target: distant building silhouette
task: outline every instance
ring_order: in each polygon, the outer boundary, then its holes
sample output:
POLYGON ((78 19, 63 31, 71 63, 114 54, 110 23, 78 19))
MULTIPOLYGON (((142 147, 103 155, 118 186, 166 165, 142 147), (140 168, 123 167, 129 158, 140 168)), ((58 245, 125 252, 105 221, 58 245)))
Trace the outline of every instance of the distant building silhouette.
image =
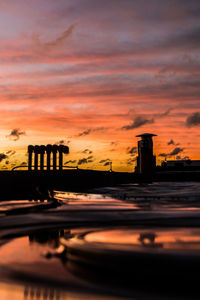
POLYGON ((168 167, 181 167, 179 166, 186 167, 200 167, 200 160, 194 160, 186 159, 188 160, 184 159, 179 159, 181 160, 167 160, 163 162, 162 161, 162 166, 165 167, 165 166, 168 167))
POLYGON ((157 135, 154 134, 144 133, 145 134, 137 135, 137 137, 141 137, 141 139, 142 140, 138 141, 138 153, 136 170, 135 171, 145 177, 150 177, 153 175, 156 165, 156 158, 153 154, 153 142, 152 137, 157 135))
POLYGON ((46 152, 46 170, 49 171, 51 170, 51 155, 53 152, 53 169, 54 171, 58 169, 61 170, 63 169, 63 154, 68 154, 69 152, 69 148, 68 146, 60 145, 52 145, 48 144, 47 146, 43 145, 34 145, 36 146, 30 145, 28 147, 28 170, 30 171, 34 169, 36 172, 38 169, 42 171, 45 169, 44 161, 45 155, 46 152), (59 164, 57 167, 57 151, 59 154, 59 164), (34 153, 34 166, 32 165, 33 155, 34 153), (39 166, 39 162, 40 160, 40 164, 39 166))

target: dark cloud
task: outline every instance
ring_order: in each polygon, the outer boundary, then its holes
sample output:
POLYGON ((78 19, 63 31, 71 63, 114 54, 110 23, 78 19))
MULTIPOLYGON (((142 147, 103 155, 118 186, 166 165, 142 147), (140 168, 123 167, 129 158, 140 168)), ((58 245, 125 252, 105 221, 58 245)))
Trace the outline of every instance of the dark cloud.
POLYGON ((90 160, 94 158, 93 156, 88 156, 88 158, 86 159, 90 160))
POLYGON ((88 158, 83 158, 78 161, 78 165, 80 165, 90 163, 94 161, 93 158, 93 156, 88 156, 88 158))
POLYGON ((20 136, 27 134, 24 132, 26 131, 22 131, 18 128, 16 128, 12 130, 10 134, 5 137, 7 137, 14 141, 15 141, 19 140, 20 136))
POLYGON ((78 165, 80 165, 88 163, 88 162, 86 158, 83 158, 78 161, 78 165))
POLYGON ((111 161, 108 157, 108 159, 100 160, 99 162, 100 164, 108 162, 112 162, 111 161))
POLYGON ((182 152, 183 152, 184 148, 182 148, 176 147, 176 149, 175 147, 171 153, 169 153, 169 156, 173 156, 178 154, 182 152))
POLYGON ((141 127, 142 126, 147 124, 151 124, 154 123, 154 119, 152 118, 153 119, 148 119, 142 116, 136 116, 132 123, 129 125, 123 126, 122 129, 129 130, 130 130, 141 127))
POLYGON ((76 164, 76 160, 69 160, 65 162, 64 165, 66 165, 70 163, 74 164, 75 162, 76 164))
POLYGON ((177 147, 175 148, 169 153, 161 153, 157 156, 161 157, 165 157, 165 158, 177 155, 184 151, 184 148, 181 148, 177 147))
POLYGON ((110 166, 112 162, 109 158, 107 159, 105 159, 98 162, 101 164, 103 164, 103 166, 110 166))
POLYGON ((151 124, 155 122, 155 119, 160 118, 167 117, 172 109, 173 108, 169 108, 169 109, 162 113, 160 113, 152 115, 148 118, 142 115, 137 115, 133 120, 131 124, 121 127, 123 128, 121 129, 130 130, 141 127, 144 125, 149 124, 151 124))
POLYGON ((188 128, 200 125, 200 112, 197 112, 193 113, 187 117, 186 124, 186 125, 188 128))
POLYGON ((70 140, 66 141, 63 139, 54 143, 57 145, 69 145, 70 144, 70 140))
POLYGON ((172 139, 166 144, 171 145, 175 145, 175 143, 173 139, 172 139))
POLYGON ((133 148, 129 147, 127 149, 127 153, 130 154, 137 154, 137 147, 131 147, 133 148))
POLYGON ((131 165, 137 160, 136 156, 135 158, 129 158, 127 161, 127 165, 131 165))
POLYGON ((92 130, 90 129, 88 129, 78 134, 78 137, 85 136, 90 134, 92 130))
POLYGON ((174 143, 176 142, 172 139, 166 144, 168 145, 172 145, 177 146, 181 144, 179 143, 174 143))
POLYGON ((90 134, 92 132, 103 131, 107 128, 103 127, 97 127, 95 128, 91 128, 84 131, 78 134, 77 137, 85 136, 90 134))
POLYGON ((182 152, 183 152, 184 148, 181 148, 177 147, 173 149, 174 150, 169 153, 160 153, 159 156, 162 157, 169 157, 174 156, 182 152))
POLYGON ((92 150, 86 149, 82 151, 82 153, 87 154, 92 154, 94 152, 90 151, 92 150))
POLYGON ((0 153, 0 162, 3 161, 3 160, 8 158, 8 156, 6 154, 2 153, 0 153))
POLYGON ((104 163, 103 166, 110 166, 111 162, 112 161, 108 161, 104 163))
POLYGON ((15 154, 17 152, 14 150, 10 150, 6 152, 6 156, 7 155, 11 156, 15 154))

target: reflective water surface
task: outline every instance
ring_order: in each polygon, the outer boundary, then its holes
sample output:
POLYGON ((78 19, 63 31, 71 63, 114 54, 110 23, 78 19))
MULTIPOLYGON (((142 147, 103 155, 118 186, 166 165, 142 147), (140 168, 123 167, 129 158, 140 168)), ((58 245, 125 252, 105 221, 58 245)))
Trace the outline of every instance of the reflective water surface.
POLYGON ((194 228, 190 229, 186 228, 179 228, 177 229, 125 229, 115 230, 117 229, 109 230, 99 231, 92 233, 86 234, 85 239, 86 242, 99 243, 112 244, 117 245, 128 245, 145 247, 152 248, 156 248, 186 250, 200 250, 200 228, 194 228))
MULTIPOLYGON (((12 282, 12 285, 7 283, 0 283, 0 299, 3 300, 58 300, 87 300, 85 299, 94 300, 114 300, 116 299, 121 300, 126 298, 115 296, 115 297, 103 295, 90 294, 89 292, 87 295, 79 292, 74 292, 53 288, 49 286, 44 287, 36 285, 23 285, 25 286, 14 284, 12 282)), ((131 299, 135 299, 137 298, 133 298, 131 299)))
MULTIPOLYGON (((49 206, 49 202, 29 201, 10 201, 0 203, 0 300, 43 299, 113 299, 136 299, 140 300, 163 299, 177 299, 176 295, 179 290, 168 295, 167 292, 157 293, 156 283, 151 293, 145 291, 146 281, 140 290, 136 292, 135 287, 128 291, 118 284, 114 289, 107 282, 107 285, 94 282, 86 276, 78 276, 81 274, 71 272, 69 265, 73 255, 62 241, 72 242, 77 239, 88 246, 92 244, 109 245, 110 249, 125 249, 143 251, 152 251, 160 253, 164 251, 176 251, 175 260, 182 252, 187 251, 191 258, 194 265, 199 254, 200 246, 200 183, 157 183, 146 185, 131 184, 114 187, 96 189, 83 193, 78 193, 55 191, 55 197, 57 205, 49 206)), ((184 292, 178 299, 199 299, 192 295, 184 297, 184 292)), ((82 268, 87 272, 87 268, 83 263, 82 268)), ((186 278, 190 278, 190 274, 186 274, 186 278)), ((144 273, 146 266, 144 262, 144 273)))

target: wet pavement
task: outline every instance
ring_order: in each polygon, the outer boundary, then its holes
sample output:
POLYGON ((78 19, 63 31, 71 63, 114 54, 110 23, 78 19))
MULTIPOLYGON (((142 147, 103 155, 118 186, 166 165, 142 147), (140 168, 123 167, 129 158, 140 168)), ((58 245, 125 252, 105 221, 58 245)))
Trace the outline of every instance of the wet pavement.
POLYGON ((109 188, 94 189, 86 193, 78 193, 55 191, 54 199, 50 201, 12 201, 0 203, 0 299, 81 299, 145 299, 197 299, 195 288, 196 280, 200 265, 200 184, 194 183, 158 183, 144 186, 134 185, 125 185, 109 188), (173 284, 174 279, 180 277, 183 285, 173 284), (167 271, 172 273, 171 280, 166 275, 167 271), (164 284, 158 284, 161 277, 164 284), (182 288, 188 283, 188 290, 182 288))

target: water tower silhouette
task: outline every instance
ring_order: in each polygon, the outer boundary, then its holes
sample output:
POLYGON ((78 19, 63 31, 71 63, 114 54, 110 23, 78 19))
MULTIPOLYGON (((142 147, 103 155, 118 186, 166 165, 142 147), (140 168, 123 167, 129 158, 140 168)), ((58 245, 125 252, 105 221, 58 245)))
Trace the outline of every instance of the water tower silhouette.
POLYGON ((152 137, 156 136, 158 135, 153 134, 145 133, 143 134, 135 136, 137 137, 141 137, 141 139, 142 140, 138 141, 138 152, 137 163, 136 172, 144 176, 145 177, 149 178, 153 175, 156 165, 156 156, 153 155, 153 142, 152 137))

